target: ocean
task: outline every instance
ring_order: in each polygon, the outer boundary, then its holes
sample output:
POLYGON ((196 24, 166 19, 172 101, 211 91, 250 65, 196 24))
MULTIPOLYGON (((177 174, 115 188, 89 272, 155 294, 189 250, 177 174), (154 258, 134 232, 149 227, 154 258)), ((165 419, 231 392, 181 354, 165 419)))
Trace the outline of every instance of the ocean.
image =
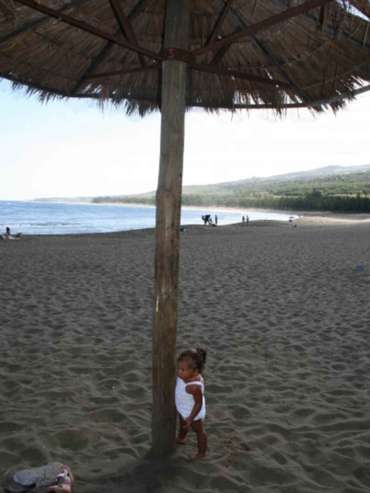
MULTIPOLYGON (((85 204, 45 202, 0 201, 0 234, 4 232, 6 227, 10 227, 12 235, 19 232, 24 234, 41 235, 81 234, 86 233, 102 233, 155 227, 155 208, 150 206, 85 204)), ((201 215, 206 214, 212 214, 212 219, 217 213, 219 225, 241 222, 242 215, 248 215, 251 220, 269 219, 285 221, 289 220, 290 215, 285 213, 260 212, 250 211, 218 210, 208 207, 203 208, 182 208, 181 225, 202 224, 201 215)))

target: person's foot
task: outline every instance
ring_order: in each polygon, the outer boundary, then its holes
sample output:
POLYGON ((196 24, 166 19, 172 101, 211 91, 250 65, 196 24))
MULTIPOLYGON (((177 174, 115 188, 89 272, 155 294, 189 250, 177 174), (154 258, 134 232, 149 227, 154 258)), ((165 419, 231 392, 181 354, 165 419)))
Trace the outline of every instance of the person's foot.
POLYGON ((201 460, 207 458, 207 453, 199 453, 199 452, 193 455, 188 457, 189 462, 190 461, 194 461, 201 460))
POLYGON ((71 484, 63 484, 61 485, 56 485, 49 487, 48 492, 51 493, 72 493, 71 484))

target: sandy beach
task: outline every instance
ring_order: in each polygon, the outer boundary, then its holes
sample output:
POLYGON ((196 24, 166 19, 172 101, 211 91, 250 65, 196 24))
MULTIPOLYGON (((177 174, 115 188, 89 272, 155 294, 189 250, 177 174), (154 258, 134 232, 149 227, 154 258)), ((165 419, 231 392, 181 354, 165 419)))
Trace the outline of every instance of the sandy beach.
POLYGON ((9 469, 57 460, 70 465, 76 476, 76 493, 215 493, 368 493, 370 486, 370 288, 370 220, 351 217, 312 215, 299 219, 296 224, 266 222, 218 227, 189 227, 182 233, 181 284, 178 336, 179 350, 193 345, 206 347, 209 357, 205 375, 208 412, 206 424, 211 452, 206 460, 191 463, 188 458, 196 449, 193 435, 188 446, 178 448, 174 459, 163 465, 143 460, 150 446, 151 389, 151 336, 154 230, 101 235, 25 237, 19 241, 0 241, 0 477, 9 469))

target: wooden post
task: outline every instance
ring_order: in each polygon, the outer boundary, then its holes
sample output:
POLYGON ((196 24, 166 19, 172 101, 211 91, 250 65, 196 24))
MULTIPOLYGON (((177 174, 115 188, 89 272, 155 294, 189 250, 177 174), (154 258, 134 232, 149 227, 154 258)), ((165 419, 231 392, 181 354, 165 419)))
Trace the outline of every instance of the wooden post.
MULTIPOLYGON (((174 401, 174 393, 176 369, 175 363, 179 256, 179 236, 181 205, 183 159, 187 68, 186 63, 168 59, 162 64, 161 134, 160 165, 156 205, 155 297, 153 332, 153 399, 152 422, 152 454, 159 458, 171 454, 175 447, 176 417, 174 401)), ((167 0, 164 49, 176 48, 187 49, 188 45, 190 23, 189 0, 167 0)))

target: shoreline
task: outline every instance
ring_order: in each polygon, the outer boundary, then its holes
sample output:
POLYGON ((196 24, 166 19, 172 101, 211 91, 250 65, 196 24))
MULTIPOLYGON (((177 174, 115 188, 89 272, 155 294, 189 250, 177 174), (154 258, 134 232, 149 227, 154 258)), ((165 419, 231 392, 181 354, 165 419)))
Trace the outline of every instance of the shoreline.
MULTIPOLYGON (((270 219, 264 219, 250 220, 249 226, 241 222, 208 226, 201 224, 189 224, 181 225, 185 232, 198 230, 207 232, 219 230, 230 230, 242 228, 251 229, 255 227, 259 227, 290 228, 297 226, 303 227, 328 226, 357 226, 370 224, 370 214, 352 214, 347 216, 340 214, 317 213, 313 214, 309 213, 296 217, 292 222, 287 221, 270 219)), ((155 226, 151 227, 111 231, 107 232, 65 233, 32 234, 24 233, 20 239, 29 238, 62 238, 93 237, 112 237, 124 235, 138 235, 144 233, 155 232, 155 226)))
POLYGON ((340 213, 333 213, 328 211, 320 212, 313 212, 309 211, 311 212, 306 212, 297 220, 297 224, 306 225, 345 225, 366 224, 370 223, 370 214, 364 213, 360 213, 356 214, 350 213, 346 214, 340 213))
MULTIPOLYGON (((359 224, 366 225, 370 223, 370 214, 362 213, 338 213, 326 211, 279 211, 268 209, 257 209, 255 208, 246 210, 235 208, 222 208, 206 209, 202 207, 192 206, 183 206, 183 210, 197 211, 201 212, 206 211, 213 214, 220 214, 218 228, 229 230, 243 226, 239 215, 251 215, 250 220, 249 227, 264 226, 268 226, 276 228, 298 226, 302 227, 313 226, 333 226, 344 225, 346 226, 359 224), (235 215, 237 217, 228 217, 232 222, 224 223, 221 217, 222 213, 235 215), (265 218, 253 217, 253 213, 271 215, 270 217, 265 218), (292 217, 292 222, 288 219, 292 217)), ((23 237, 76 237, 85 236, 90 237, 113 236, 143 231, 155 231, 155 224, 150 224, 143 227, 128 229, 119 229, 103 231, 83 231, 57 232, 50 229, 48 233, 33 232, 23 233, 23 237)), ((181 225, 185 230, 202 229, 208 232, 210 228, 206 227, 199 222, 182 223, 181 225)), ((149 206, 145 204, 113 204, 117 207, 132 208, 141 207, 146 209, 153 210, 155 206, 149 206)), ((81 205, 111 205, 105 204, 81 203, 81 205)), ((60 202, 57 204, 73 205, 77 205, 67 202, 60 202)), ((192 219, 190 216, 189 221, 196 221, 196 218, 192 219)), ((212 227, 212 230, 217 229, 212 227)))
MULTIPOLYGON (((192 210, 210 210, 218 212, 234 212, 246 215, 249 212, 255 212, 288 215, 303 217, 318 217, 337 218, 341 220, 350 219, 350 220, 363 219, 370 219, 370 213, 352 213, 325 211, 289 210, 262 208, 257 208, 253 207, 249 208, 209 205, 201 206, 183 205, 181 209, 192 210)), ((93 203, 95 202, 52 200, 34 200, 13 201, 16 202, 47 203, 52 204, 77 205, 110 206, 115 206, 153 208, 157 207, 153 204, 139 203, 109 202, 105 202, 93 203)))
MULTIPOLYGON (((248 212, 255 212, 276 214, 291 215, 290 211, 286 211, 278 209, 250 208, 233 207, 210 205, 201 206, 193 205, 182 205, 181 209, 205 211, 211 210, 217 212, 232 212, 244 215, 248 212)), ((156 209, 156 204, 116 202, 97 202, 82 201, 46 200, 36 200, 14 201, 19 202, 46 204, 80 205, 105 206, 131 207, 147 208, 156 209)), ((299 215, 296 211, 293 215, 299 215)))

